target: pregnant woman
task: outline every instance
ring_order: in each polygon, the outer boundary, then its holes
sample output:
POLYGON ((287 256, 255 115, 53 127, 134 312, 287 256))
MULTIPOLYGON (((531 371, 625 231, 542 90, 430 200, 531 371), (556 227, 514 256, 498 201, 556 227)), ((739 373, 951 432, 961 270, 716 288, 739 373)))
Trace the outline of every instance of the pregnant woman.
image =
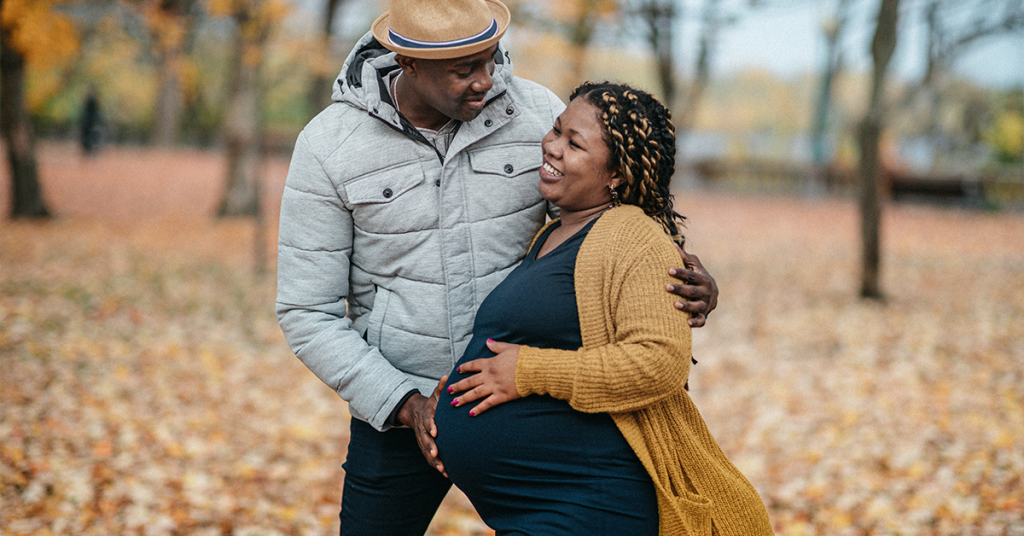
POLYGON ((471 344, 451 375, 436 408, 437 446, 449 476, 469 497, 485 522, 500 536, 585 535, 651 536, 675 534, 772 535, 767 513, 756 491, 720 450, 685 390, 691 358, 689 326, 673 305, 673 299, 657 287, 673 283, 668 271, 680 258, 672 241, 683 242, 669 192, 675 153, 674 130, 667 110, 649 94, 621 85, 587 83, 574 90, 568 107, 544 139, 539 189, 544 197, 560 208, 561 217, 542 229, 522 263, 488 296, 478 311, 471 344))

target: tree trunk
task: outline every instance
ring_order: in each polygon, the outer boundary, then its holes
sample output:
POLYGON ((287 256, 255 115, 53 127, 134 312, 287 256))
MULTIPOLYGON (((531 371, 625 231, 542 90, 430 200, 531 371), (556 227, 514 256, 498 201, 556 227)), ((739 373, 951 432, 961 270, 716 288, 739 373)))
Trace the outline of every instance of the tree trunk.
POLYGON ((858 138, 861 149, 860 162, 860 179, 859 206, 861 221, 861 248, 862 272, 860 294, 863 298, 881 299, 883 297, 880 286, 880 259, 881 207, 879 178, 881 175, 879 153, 880 124, 876 118, 866 118, 860 125, 858 138))
POLYGON ((164 147, 174 145, 178 140, 183 112, 185 107, 184 92, 182 86, 182 75, 187 43, 193 28, 192 12, 196 0, 162 0, 153 16, 158 21, 152 33, 158 51, 159 89, 153 136, 154 144, 164 147))
POLYGON ((253 239, 254 271, 257 278, 261 278, 267 274, 267 268, 266 237, 267 237, 265 216, 265 212, 262 208, 260 201, 262 194, 262 175, 261 171, 258 167, 254 179, 254 195, 257 200, 255 206, 253 239))
POLYGON ((10 214, 11 218, 46 218, 52 216, 45 204, 39 182, 35 152, 35 139, 30 117, 24 103, 24 87, 25 69, 24 60, 20 53, 8 43, 9 31, 0 31, 0 131, 6 146, 12 185, 12 202, 10 214))
MULTIPOLYGON (((334 72, 318 73, 312 78, 308 97, 313 115, 319 113, 326 106, 330 104, 333 91, 333 84, 338 73, 334 72)), ((331 45, 333 21, 338 11, 345 0, 326 0, 326 11, 321 30, 323 53, 332 58, 331 45)))
POLYGON ((260 96, 259 65, 260 41, 249 36, 251 32, 243 31, 248 19, 243 15, 238 17, 238 26, 235 45, 236 51, 229 103, 224 125, 227 165, 226 189, 217 216, 255 215, 258 205, 256 182, 261 159, 262 147, 260 136, 259 105, 260 96))
POLYGON ((153 137, 153 143, 158 146, 167 147, 174 145, 178 138, 180 123, 184 107, 184 101, 179 73, 182 59, 182 51, 176 47, 164 50, 159 66, 159 90, 157 102, 156 121, 153 137))
POLYGON ((670 110, 674 107, 677 90, 675 74, 675 67, 674 54, 676 9, 675 0, 651 0, 643 7, 645 19, 649 28, 648 39, 655 57, 658 77, 661 85, 663 102, 670 110))
POLYGON ((596 23, 597 16, 596 11, 596 0, 582 0, 577 18, 570 29, 569 46, 570 69, 566 74, 568 78, 566 86, 570 89, 574 88, 586 79, 585 72, 585 62, 587 54, 587 49, 592 38, 596 23))
POLYGON ((682 118, 676 122, 677 126, 677 137, 679 132, 691 130, 696 122, 696 114, 710 80, 711 76, 711 63, 717 43, 718 32, 723 23, 720 11, 720 0, 705 0, 701 15, 701 26, 694 78, 685 97, 682 118))
POLYGON ((860 294, 863 298, 881 299, 883 295, 880 286, 880 260, 881 212, 880 188, 881 176, 879 141, 882 127, 884 89, 887 76, 887 68, 896 44, 896 34, 899 0, 882 0, 879 12, 875 34, 872 43, 873 73, 870 100, 866 115, 860 126, 859 138, 860 150, 860 167, 859 172, 860 188, 859 205, 861 217, 862 251, 862 274, 860 294))
POLYGON ((826 23, 824 30, 826 41, 826 52, 825 65, 814 110, 811 134, 812 162, 812 171, 808 175, 804 186, 805 195, 812 196, 820 195, 824 190, 824 175, 832 156, 826 153, 826 146, 829 117, 833 93, 833 86, 842 69, 842 49, 839 45, 848 21, 848 10, 851 0, 840 0, 836 10, 835 19, 826 23))

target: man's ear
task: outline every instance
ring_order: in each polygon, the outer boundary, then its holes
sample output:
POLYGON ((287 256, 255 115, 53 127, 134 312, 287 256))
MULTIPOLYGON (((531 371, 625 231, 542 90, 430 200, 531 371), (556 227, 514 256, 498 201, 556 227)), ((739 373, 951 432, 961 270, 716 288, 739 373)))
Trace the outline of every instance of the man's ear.
POLYGON ((416 76, 417 66, 416 58, 414 58, 396 54, 395 59, 398 64, 402 69, 404 75, 415 77, 416 76))

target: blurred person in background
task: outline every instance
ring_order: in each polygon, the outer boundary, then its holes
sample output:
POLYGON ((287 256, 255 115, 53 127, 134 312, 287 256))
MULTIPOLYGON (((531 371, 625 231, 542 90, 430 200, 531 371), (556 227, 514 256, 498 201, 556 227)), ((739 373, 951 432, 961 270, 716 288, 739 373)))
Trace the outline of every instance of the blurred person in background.
POLYGON ((87 156, 92 156, 98 151, 102 141, 103 127, 101 112, 98 98, 94 89, 91 89, 87 94, 84 101, 80 129, 80 143, 83 153, 87 156))
POLYGON ((773 532, 765 506, 756 490, 719 448, 685 388, 692 360, 690 330, 684 317, 674 313, 673 298, 659 289, 672 282, 669 272, 679 259, 675 243, 682 247, 682 217, 674 210, 670 187, 675 161, 675 137, 669 111, 651 95, 624 85, 584 83, 573 92, 569 105, 543 140, 539 192, 560 210, 560 217, 542 228, 524 259, 479 306, 470 344, 454 370, 436 408, 437 446, 451 480, 464 491, 496 535, 692 535, 771 536, 773 532))
MULTIPOLYGON (((523 258, 535 233, 556 210, 537 191, 540 141, 565 106, 549 89, 513 76, 510 56, 499 42, 509 23, 509 10, 498 0, 393 0, 390 10, 379 17, 351 51, 334 86, 333 103, 307 125, 296 141, 282 201, 279 240, 277 316, 292 350, 309 369, 347 401, 352 416, 340 518, 342 535, 422 535, 451 485, 437 456, 433 416, 442 377, 466 351, 477 309, 485 297, 523 258)), ((695 256, 677 257, 677 280, 668 288, 679 300, 674 314, 700 327, 717 302, 717 287, 695 256)))

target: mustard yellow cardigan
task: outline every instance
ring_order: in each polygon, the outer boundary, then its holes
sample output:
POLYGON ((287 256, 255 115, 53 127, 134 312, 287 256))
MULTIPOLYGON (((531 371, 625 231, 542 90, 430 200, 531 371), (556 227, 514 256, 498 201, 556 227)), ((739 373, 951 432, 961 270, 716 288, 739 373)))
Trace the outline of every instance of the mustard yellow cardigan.
POLYGON ((546 394, 569 402, 574 409, 588 413, 608 412, 654 481, 659 500, 659 535, 772 536, 773 532, 764 504, 755 489, 721 451, 684 387, 690 370, 691 340, 686 316, 672 306, 676 299, 662 289, 672 281, 668 268, 680 265, 680 257, 662 228, 637 207, 624 205, 609 210, 596 222, 580 247, 575 266, 575 287, 583 347, 575 351, 521 347, 516 367, 516 384, 519 395, 546 394))

